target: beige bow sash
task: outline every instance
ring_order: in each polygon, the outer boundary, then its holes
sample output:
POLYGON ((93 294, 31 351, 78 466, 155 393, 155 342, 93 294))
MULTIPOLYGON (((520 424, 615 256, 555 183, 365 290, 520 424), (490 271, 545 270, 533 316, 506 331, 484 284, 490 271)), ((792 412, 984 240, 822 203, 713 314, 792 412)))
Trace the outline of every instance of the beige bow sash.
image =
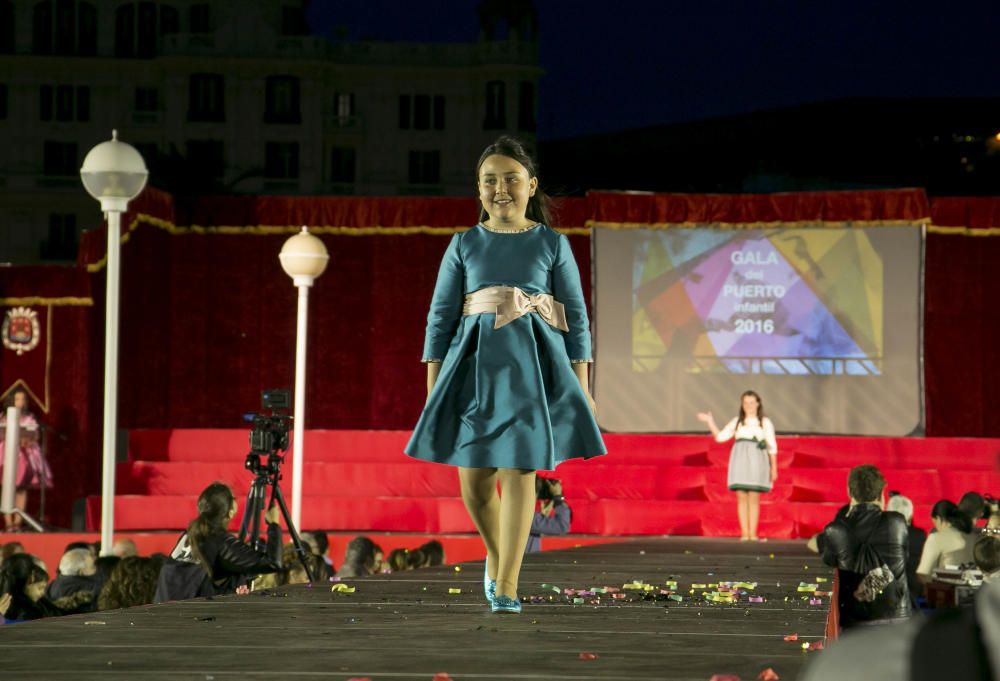
POLYGON ((569 331, 564 305, 554 299, 553 295, 545 293, 530 295, 517 287, 489 287, 474 292, 465 296, 463 314, 468 315, 495 313, 496 319, 494 328, 498 329, 527 314, 535 312, 548 324, 565 332, 569 331))

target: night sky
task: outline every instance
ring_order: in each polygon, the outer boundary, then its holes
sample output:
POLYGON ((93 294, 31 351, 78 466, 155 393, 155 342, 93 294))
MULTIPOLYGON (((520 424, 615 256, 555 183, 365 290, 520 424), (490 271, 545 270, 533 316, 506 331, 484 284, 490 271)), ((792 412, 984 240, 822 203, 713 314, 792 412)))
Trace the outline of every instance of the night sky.
MULTIPOLYGON (((1000 51, 997 44, 1000 4, 993 2, 948 2, 920 3, 891 0, 829 2, 741 0, 701 0, 697 2, 636 2, 605 0, 536 0, 539 18, 540 62, 546 73, 540 85, 539 138, 548 139, 722 116, 813 101, 860 96, 913 97, 1000 96, 1000 51)), ((313 32, 352 39, 471 42, 478 38, 477 0, 312 0, 307 12, 313 32)))

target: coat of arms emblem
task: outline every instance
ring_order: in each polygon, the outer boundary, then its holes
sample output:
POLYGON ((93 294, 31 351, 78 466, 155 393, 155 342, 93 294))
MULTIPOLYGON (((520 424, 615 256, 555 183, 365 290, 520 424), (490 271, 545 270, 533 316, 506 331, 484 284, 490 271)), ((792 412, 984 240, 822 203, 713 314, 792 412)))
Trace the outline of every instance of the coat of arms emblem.
POLYGON ((41 338, 41 331, 37 312, 27 307, 16 307, 8 310, 0 328, 3 346, 19 355, 32 350, 39 345, 41 338))

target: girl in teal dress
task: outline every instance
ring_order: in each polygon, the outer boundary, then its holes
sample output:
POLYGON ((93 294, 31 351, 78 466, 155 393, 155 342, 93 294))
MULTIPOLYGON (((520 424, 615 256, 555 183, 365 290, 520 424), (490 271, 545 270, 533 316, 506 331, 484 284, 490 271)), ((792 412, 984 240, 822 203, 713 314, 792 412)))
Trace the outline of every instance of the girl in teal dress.
POLYGON ((463 501, 487 548, 484 590, 494 612, 521 612, 516 585, 535 507, 535 470, 551 470, 564 460, 606 454, 588 385, 591 339, 579 273, 567 238, 551 230, 546 197, 539 188, 533 162, 517 139, 502 137, 484 151, 477 166, 478 189, 482 207, 480 224, 453 237, 443 258, 429 312, 423 359, 427 364, 428 399, 405 452, 413 458, 458 466, 463 501))

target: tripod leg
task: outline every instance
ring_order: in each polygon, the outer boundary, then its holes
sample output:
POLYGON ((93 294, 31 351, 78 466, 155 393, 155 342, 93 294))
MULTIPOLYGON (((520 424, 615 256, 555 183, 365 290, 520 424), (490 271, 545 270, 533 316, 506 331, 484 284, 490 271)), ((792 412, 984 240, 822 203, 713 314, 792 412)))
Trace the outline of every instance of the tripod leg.
POLYGON ((297 553, 310 582, 314 582, 316 578, 311 569, 309 563, 306 559, 306 551, 303 546, 299 535, 295 526, 292 521, 290 514, 283 495, 277 481, 272 482, 272 497, 278 504, 285 522, 287 528, 290 534, 297 553))

